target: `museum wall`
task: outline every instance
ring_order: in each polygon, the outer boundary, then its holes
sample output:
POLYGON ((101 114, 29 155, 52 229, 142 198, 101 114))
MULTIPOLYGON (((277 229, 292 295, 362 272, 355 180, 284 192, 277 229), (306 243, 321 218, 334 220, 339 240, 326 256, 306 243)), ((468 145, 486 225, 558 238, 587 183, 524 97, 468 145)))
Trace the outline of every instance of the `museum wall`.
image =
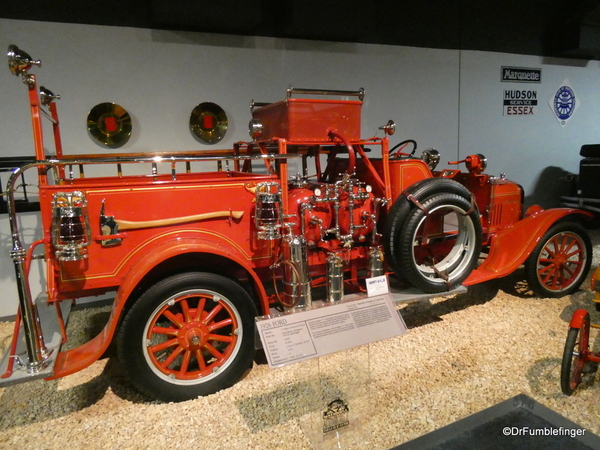
MULTIPOLYGON (((230 123, 224 139, 214 147, 228 148, 238 141, 248 139, 249 103, 252 99, 261 102, 282 100, 288 87, 354 90, 365 88, 362 129, 363 138, 382 133, 377 129, 391 118, 397 122, 397 133, 390 139, 392 144, 408 138, 416 139, 420 150, 433 146, 442 153, 442 164, 479 152, 488 157, 490 173, 503 173, 526 188, 528 204, 538 200, 545 206, 553 206, 566 183, 555 178, 577 171, 581 144, 600 142, 600 129, 595 125, 600 117, 600 93, 597 87, 599 61, 551 60, 541 57, 495 53, 253 37, 0 19, 0 50, 15 44, 43 63, 32 71, 41 85, 62 96, 59 105, 64 153, 171 151, 210 148, 195 141, 189 130, 190 113, 199 102, 214 102, 224 108, 230 123), (85 117, 94 105, 112 101, 124 107, 132 116, 133 130, 129 143, 117 150, 102 148, 88 137, 85 117), (548 103, 566 78, 576 93, 577 109, 566 125, 560 125, 548 103), (535 90, 538 103, 529 115, 504 115, 503 100, 504 90, 535 90), (541 68, 543 82, 534 84, 500 82, 502 66, 541 68)), ((3 156, 34 155, 26 87, 5 68, 0 70, 0 151, 3 156)), ((0 318, 15 314, 17 297, 10 257, 10 230, 5 216, 0 218, 0 288, 5 293, 0 304, 0 318)), ((29 243, 40 231, 34 214, 25 218, 29 243)), ((42 284, 34 266, 33 285, 38 290, 42 284)), ((7 177, 2 175, 3 190, 7 177)))
POLYGON ((522 185, 526 196, 526 204, 538 203, 547 208, 557 206, 560 195, 569 194, 570 185, 564 179, 565 173, 577 173, 580 159, 579 150, 583 144, 600 143, 600 92, 598 85, 600 78, 599 61, 557 59, 509 54, 462 51, 460 55, 459 152, 461 158, 474 153, 482 153, 488 157, 488 173, 498 174, 504 172, 508 178, 522 185), (504 90, 536 91, 538 104, 531 115, 505 115, 503 109, 504 90), (561 125, 549 104, 558 89, 567 80, 575 94, 575 111, 566 124, 561 125), (542 82, 538 84, 500 82, 501 66, 536 68, 541 69, 542 82))

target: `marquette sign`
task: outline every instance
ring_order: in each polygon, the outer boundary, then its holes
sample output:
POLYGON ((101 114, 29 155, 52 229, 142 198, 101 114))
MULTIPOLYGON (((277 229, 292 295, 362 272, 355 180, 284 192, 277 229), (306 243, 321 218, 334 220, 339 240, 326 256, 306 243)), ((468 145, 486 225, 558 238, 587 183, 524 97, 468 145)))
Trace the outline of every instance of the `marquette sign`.
POLYGON ((503 115, 533 115, 538 104, 537 91, 533 90, 504 90, 503 107, 504 111, 503 115))
POLYGON ((528 83, 541 83, 542 75, 542 70, 534 68, 525 68, 502 66, 501 69, 501 82, 528 83))

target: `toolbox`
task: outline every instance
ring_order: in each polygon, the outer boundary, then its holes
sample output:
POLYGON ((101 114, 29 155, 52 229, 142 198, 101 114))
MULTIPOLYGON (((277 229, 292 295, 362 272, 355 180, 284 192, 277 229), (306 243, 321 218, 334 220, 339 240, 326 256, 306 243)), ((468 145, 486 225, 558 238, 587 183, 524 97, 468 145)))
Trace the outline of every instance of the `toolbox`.
POLYGON ((360 95, 360 100, 307 99, 303 98, 290 98, 276 103, 264 104, 252 111, 253 120, 258 120, 262 126, 261 140, 268 140, 279 138, 294 141, 316 142, 329 140, 328 132, 333 129, 349 140, 359 140, 361 133, 361 112, 363 91, 318 91, 299 89, 288 89, 288 97, 292 93, 331 95, 360 95))

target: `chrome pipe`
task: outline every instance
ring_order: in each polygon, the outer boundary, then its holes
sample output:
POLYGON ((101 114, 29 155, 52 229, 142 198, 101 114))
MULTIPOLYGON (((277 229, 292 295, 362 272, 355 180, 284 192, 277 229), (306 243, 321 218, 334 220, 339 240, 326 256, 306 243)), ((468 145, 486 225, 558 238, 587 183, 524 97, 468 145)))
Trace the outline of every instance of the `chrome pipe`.
POLYGON ((287 89, 287 98, 290 98, 294 93, 306 95, 323 95, 346 96, 354 96, 358 97, 362 101, 365 95, 365 91, 363 87, 356 91, 342 90, 316 89, 297 88, 291 87, 287 89))
POLYGON ((45 367, 45 361, 49 355, 43 338, 43 334, 37 306, 33 301, 29 284, 28 275, 25 270, 25 260, 26 252, 21 242, 17 220, 14 194, 16 181, 21 177, 23 170, 19 168, 13 172, 9 178, 6 191, 7 197, 7 209, 11 231, 12 243, 12 249, 10 253, 14 265, 19 299, 19 306, 22 317, 28 361, 25 365, 29 373, 37 373, 45 367))

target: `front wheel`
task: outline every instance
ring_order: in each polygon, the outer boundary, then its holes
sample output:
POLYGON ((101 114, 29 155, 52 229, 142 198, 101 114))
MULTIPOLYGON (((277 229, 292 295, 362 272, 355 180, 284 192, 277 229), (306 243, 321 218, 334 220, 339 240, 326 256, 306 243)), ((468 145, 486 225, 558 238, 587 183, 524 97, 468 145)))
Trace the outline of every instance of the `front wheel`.
POLYGON ((580 383, 588 351, 589 343, 590 315, 585 313, 581 328, 571 328, 569 329, 563 355, 561 367, 561 389, 564 394, 570 396, 575 390, 580 383))
POLYGON ((210 273, 190 272, 169 277, 150 287, 130 309, 124 319, 117 337, 118 355, 132 383, 145 395, 165 402, 182 401, 217 392, 236 383, 251 365, 254 355, 254 336, 253 329, 256 310, 250 296, 239 284, 225 277, 210 273))
POLYGON ((571 294, 577 290, 586 277, 590 269, 592 254, 592 245, 588 234, 581 225, 571 222, 562 222, 554 225, 544 234, 525 263, 526 276, 529 285, 535 293, 542 297, 559 297, 571 294))

